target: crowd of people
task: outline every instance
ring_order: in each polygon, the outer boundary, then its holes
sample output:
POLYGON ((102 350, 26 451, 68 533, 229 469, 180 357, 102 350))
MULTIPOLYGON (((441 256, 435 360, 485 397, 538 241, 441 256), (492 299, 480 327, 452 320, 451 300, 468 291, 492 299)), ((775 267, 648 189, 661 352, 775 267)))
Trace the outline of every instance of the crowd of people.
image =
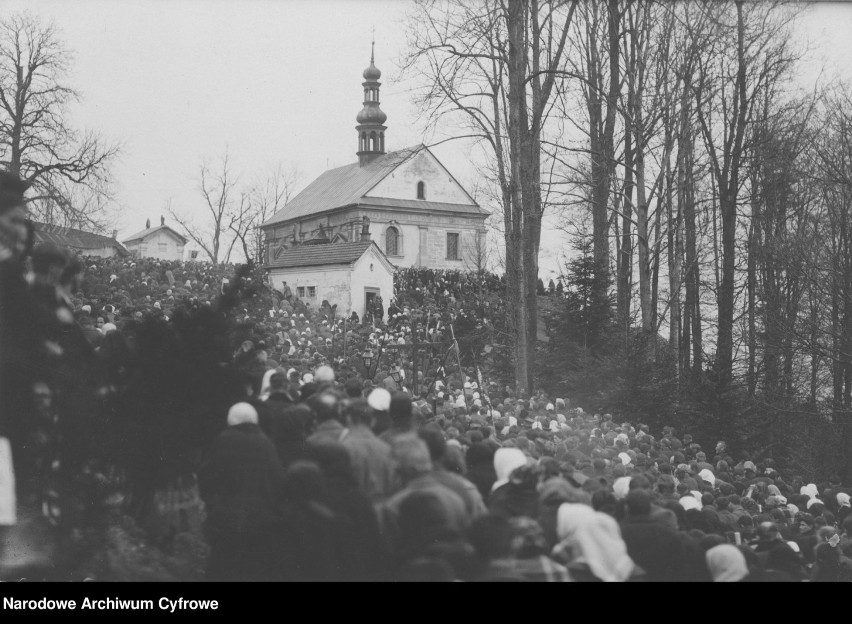
POLYGON ((323 365, 310 378, 297 380, 275 371, 264 380, 264 391, 230 407, 227 429, 215 440, 200 471, 202 494, 208 509, 207 529, 212 549, 209 572, 213 579, 319 580, 544 581, 852 581, 852 520, 849 491, 839 483, 809 484, 799 475, 780 475, 771 459, 732 458, 724 441, 708 450, 670 427, 654 436, 645 425, 614 421, 610 414, 590 414, 564 400, 541 393, 530 399, 492 393, 489 407, 474 407, 472 401, 484 395, 475 381, 437 385, 449 393, 467 397, 468 402, 446 402, 437 411, 405 392, 375 388, 365 394, 359 383, 339 383, 332 368, 323 365))
MULTIPOLYGON (((452 343, 451 324, 462 333, 472 327, 494 324, 498 311, 493 299, 501 290, 501 280, 489 272, 480 275, 449 271, 410 268, 395 272, 395 298, 386 305, 377 297, 362 318, 355 312, 344 316, 325 300, 318 308, 295 295, 285 283, 281 290, 271 288, 262 269, 255 269, 247 280, 256 286, 252 297, 244 298, 233 316, 235 325, 230 338, 242 366, 264 366, 267 360, 273 365, 306 370, 326 362, 345 376, 356 373, 371 378, 375 384, 391 379, 390 372, 400 370, 404 386, 414 386, 414 352, 397 348, 417 341, 437 345, 433 351, 421 350, 417 370, 418 394, 439 368, 450 369, 457 363, 444 357, 452 343), (362 355, 369 350, 376 354, 375 370, 363 370, 362 355)), ((69 303, 93 347, 97 349, 108 332, 121 329, 123 321, 152 317, 168 320, 180 306, 210 305, 228 284, 235 266, 202 262, 110 257, 86 257, 77 259, 83 274, 78 289, 69 295, 69 303)), ((65 257, 54 248, 56 258, 61 261, 65 257)))
POLYGON ((86 432, 102 404, 146 369, 131 365, 145 323, 180 324, 191 310, 227 310, 227 357, 216 365, 237 371, 246 384, 222 408, 222 421, 190 468, 204 505, 204 536, 211 549, 206 571, 209 580, 644 581, 852 581, 852 521, 849 486, 836 479, 814 484, 806 475, 784 474, 771 459, 729 449, 724 441, 705 446, 673 427, 651 432, 649 426, 594 413, 543 391, 519 397, 510 386, 484 379, 479 369, 458 356, 457 333, 485 331, 499 321, 500 278, 489 274, 406 269, 396 272, 395 298, 363 316, 339 314, 327 301, 315 309, 288 290, 271 290, 261 270, 241 272, 239 297, 228 291, 235 267, 133 258, 79 258, 47 244, 33 249, 20 180, 5 173, 0 179, 0 527, 7 531, 21 521, 22 511, 44 515, 54 526, 77 526, 116 477, 99 461, 86 432), (412 347, 418 343, 433 345, 421 355, 412 347), (232 296, 232 307, 219 306, 222 296, 232 296))

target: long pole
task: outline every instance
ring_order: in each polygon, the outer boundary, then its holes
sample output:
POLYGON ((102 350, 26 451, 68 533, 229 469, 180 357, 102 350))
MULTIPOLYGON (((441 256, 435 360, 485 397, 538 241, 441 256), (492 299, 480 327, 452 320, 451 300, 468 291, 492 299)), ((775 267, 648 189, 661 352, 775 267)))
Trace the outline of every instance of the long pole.
POLYGON ((462 394, 464 399, 466 410, 470 411, 469 408, 467 398, 464 387, 464 378, 465 376, 461 365, 460 356, 460 352, 459 348, 458 343, 454 334, 454 329, 452 323, 448 326, 450 327, 451 335, 456 354, 460 377, 462 385, 462 394))

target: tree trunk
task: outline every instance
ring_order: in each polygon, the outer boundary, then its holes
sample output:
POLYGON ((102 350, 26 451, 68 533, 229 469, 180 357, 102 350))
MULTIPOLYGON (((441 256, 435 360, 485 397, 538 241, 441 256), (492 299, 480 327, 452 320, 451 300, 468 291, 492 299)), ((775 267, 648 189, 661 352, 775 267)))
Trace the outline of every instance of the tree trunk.
POLYGON ((668 238, 669 251, 668 256, 669 287, 670 293, 669 345, 671 352, 677 357, 676 368, 676 378, 679 384, 682 377, 682 360, 680 356, 681 314, 681 298, 682 244, 680 204, 676 215, 674 212, 674 191, 673 187, 674 177, 669 164, 666 176, 666 200, 668 228, 669 233, 668 238))
POLYGON ((629 127, 625 129, 624 146, 624 188, 622 208, 623 213, 619 261, 619 272, 617 286, 617 310, 619 325, 626 333, 629 329, 632 292, 633 255, 632 242, 633 192, 633 170, 634 164, 632 142, 632 134, 629 127))
POLYGON ((694 146, 690 130, 687 123, 685 137, 683 203, 685 238, 685 307, 687 318, 685 325, 685 340, 687 351, 691 345, 692 357, 691 367, 687 354, 686 366, 691 368, 694 378, 698 379, 703 373, 703 338, 701 324, 699 289, 699 272, 697 250, 696 217, 694 187, 694 176, 695 172, 693 151, 694 146))
MULTIPOLYGON (((618 0, 609 0, 607 13, 608 19, 609 84, 606 94, 606 117, 602 128, 592 129, 593 135, 602 130, 596 140, 592 140, 591 151, 592 203, 595 274, 592 299, 597 308, 606 311, 608 298, 610 249, 609 240, 609 214, 608 205, 614 161, 613 155, 614 149, 613 141, 616 116, 616 105, 620 84, 619 60, 620 14, 618 0)), ((600 64, 594 39, 590 38, 591 56, 595 65, 589 69, 594 74, 595 84, 600 84, 600 64)), ((600 96, 594 96, 590 105, 590 119, 593 125, 602 118, 600 96)))
POLYGON ((525 396, 529 390, 530 368, 528 336, 528 310, 525 304, 528 289, 527 280, 531 281, 534 293, 537 275, 531 275, 525 264, 525 250, 524 179, 523 158, 526 154, 523 135, 528 127, 526 93, 526 70, 527 62, 525 42, 525 8, 523 0, 509 0, 507 16, 508 46, 508 67, 509 89, 508 95, 511 180, 512 228, 511 245, 507 245, 507 259, 510 254, 517 260, 508 301, 517 309, 516 322, 515 372, 518 397, 525 396))

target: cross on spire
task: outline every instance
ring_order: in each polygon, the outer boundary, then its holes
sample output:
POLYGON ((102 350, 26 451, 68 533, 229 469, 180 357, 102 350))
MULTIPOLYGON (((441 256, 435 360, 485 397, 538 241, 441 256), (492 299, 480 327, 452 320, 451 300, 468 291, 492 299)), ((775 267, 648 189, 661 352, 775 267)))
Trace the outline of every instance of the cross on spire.
POLYGON ((375 35, 375 28, 373 25, 372 30, 372 34, 371 55, 371 64, 374 64, 374 57, 375 35))

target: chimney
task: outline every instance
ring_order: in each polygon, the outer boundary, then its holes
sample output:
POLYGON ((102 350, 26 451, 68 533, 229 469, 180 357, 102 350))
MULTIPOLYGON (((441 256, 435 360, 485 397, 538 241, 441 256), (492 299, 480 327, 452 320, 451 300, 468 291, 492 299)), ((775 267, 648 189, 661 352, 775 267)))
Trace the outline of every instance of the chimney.
POLYGON ((149 217, 146 221, 146 229, 150 229, 151 225, 150 223, 150 219, 149 217))
POLYGON ((117 239, 118 230, 116 229, 115 228, 112 232, 112 237, 113 239, 117 239))
POLYGON ((162 227, 165 223, 164 215, 163 217, 161 214, 161 225, 162 227))

